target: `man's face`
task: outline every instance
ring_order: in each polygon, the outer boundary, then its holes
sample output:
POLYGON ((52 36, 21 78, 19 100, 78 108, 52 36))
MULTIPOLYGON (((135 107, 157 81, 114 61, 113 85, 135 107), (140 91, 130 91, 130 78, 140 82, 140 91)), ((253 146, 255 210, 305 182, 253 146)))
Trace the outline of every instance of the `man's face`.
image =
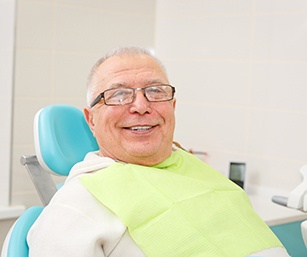
MULTIPOLYGON (((172 149, 173 134, 175 125, 175 116, 174 114, 176 99, 166 102, 150 102, 146 99, 142 90, 135 92, 135 99, 131 104, 120 106, 105 106, 103 99, 92 108, 85 108, 84 112, 87 121, 99 145, 101 155, 113 158, 125 162, 150 166, 158 163, 170 156, 172 149)), ((142 88, 149 85, 169 83, 165 73, 153 58, 145 55, 139 56, 123 55, 125 56, 114 56, 108 59, 98 67, 96 74, 96 78, 98 86, 94 96, 96 96, 105 90, 121 85, 125 87, 136 88, 142 88)))

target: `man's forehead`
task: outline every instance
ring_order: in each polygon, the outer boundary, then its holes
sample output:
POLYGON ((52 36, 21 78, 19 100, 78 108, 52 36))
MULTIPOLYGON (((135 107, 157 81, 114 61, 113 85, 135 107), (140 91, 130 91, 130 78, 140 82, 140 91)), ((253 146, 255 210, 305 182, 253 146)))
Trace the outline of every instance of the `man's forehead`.
POLYGON ((126 55, 114 56, 113 56, 104 61, 98 68, 98 70, 107 75, 113 73, 127 70, 129 71, 134 69, 138 69, 144 67, 155 69, 161 69, 160 65, 151 56, 145 55, 134 55, 124 54, 126 55))
POLYGON ((165 73, 161 66, 150 56, 142 55, 130 56, 132 55, 126 55, 124 56, 115 56, 111 57, 104 62, 97 68, 96 72, 96 76, 97 81, 100 85, 104 85, 112 83, 125 83, 125 81, 122 81, 122 76, 127 78, 136 79, 140 79, 144 80, 144 83, 167 83, 167 78, 165 73))

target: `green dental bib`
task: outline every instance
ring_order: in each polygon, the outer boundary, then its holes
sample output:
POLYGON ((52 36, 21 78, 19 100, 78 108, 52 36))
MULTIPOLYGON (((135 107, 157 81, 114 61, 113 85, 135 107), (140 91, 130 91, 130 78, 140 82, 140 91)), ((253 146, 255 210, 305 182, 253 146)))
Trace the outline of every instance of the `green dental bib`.
POLYGON ((161 163, 153 167, 149 167, 130 164, 116 163, 92 175, 81 177, 81 182, 89 191, 96 198, 105 206, 115 213, 127 227, 130 235, 146 256, 161 257, 197 257, 202 256, 211 257, 242 257, 271 247, 282 246, 280 242, 266 225, 254 212, 244 191, 219 173, 215 171, 196 157, 181 150, 177 150, 171 156, 161 163))

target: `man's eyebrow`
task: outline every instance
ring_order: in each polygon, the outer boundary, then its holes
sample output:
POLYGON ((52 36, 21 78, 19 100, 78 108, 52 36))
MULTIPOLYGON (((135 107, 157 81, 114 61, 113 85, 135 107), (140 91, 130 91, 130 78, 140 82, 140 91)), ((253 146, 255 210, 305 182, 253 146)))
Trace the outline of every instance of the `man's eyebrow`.
MULTIPOLYGON (((127 87, 127 84, 125 83, 113 83, 115 84, 111 84, 110 88, 109 86, 108 89, 112 89, 123 88, 127 87)), ((147 80, 145 83, 146 85, 161 84, 165 84, 165 83, 158 79, 149 79, 151 80, 147 80)))
POLYGON ((125 83, 116 83, 112 84, 109 88, 110 89, 115 89, 119 88, 126 87, 125 83))
POLYGON ((154 79, 152 80, 148 80, 146 84, 150 85, 153 84, 165 84, 165 83, 158 79, 154 79))

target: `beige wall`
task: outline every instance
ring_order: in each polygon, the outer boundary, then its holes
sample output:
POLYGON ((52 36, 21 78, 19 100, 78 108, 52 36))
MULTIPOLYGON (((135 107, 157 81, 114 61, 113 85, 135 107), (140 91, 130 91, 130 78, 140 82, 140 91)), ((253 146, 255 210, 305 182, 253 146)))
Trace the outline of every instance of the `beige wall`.
MULTIPOLYGON (((99 57, 115 47, 126 45, 135 45, 150 48, 154 48, 154 24, 155 0, 149 0, 144 1, 136 0, 127 1, 117 0, 108 1, 104 0, 63 0, 59 1, 49 0, 18 0, 16 7, 16 26, 14 92, 13 110, 12 175, 12 205, 23 204, 28 206, 40 203, 32 183, 25 169, 19 162, 20 156, 24 154, 34 154, 32 123, 36 111, 49 104, 58 103, 70 104, 82 108, 85 104, 85 84, 90 68, 99 57)), ((11 222, 1 221, 0 240, 6 234, 8 226, 11 222)))
POLYGON ((0 220, 0 252, 1 254, 1 250, 7 233, 13 225, 15 221, 15 219, 8 219, 6 220, 0 220))
POLYGON ((111 49, 123 45, 136 45, 153 48, 154 42, 154 14, 155 8, 154 1, 140 1, 136 0, 127 2, 119 0, 110 1, 63 0, 59 1, 47 0, 41 1, 19 0, 17 6, 17 25, 14 97, 13 156, 13 179, 12 200, 13 204, 21 204, 31 205, 39 202, 30 179, 24 168, 19 164, 19 159, 22 154, 34 154, 33 146, 32 123, 35 112, 46 105, 56 103, 70 104, 82 108, 85 104, 85 84, 90 68, 98 58, 111 49))
POLYGON ((14 39, 15 17, 15 0, 0 0, 0 99, 1 121, 0 131, 1 135, 0 144, 0 161, 1 165, 0 178, 0 212, 1 210, 1 206, 8 206, 10 202, 10 162, 12 126, 12 114, 13 80, 14 54, 14 39))

